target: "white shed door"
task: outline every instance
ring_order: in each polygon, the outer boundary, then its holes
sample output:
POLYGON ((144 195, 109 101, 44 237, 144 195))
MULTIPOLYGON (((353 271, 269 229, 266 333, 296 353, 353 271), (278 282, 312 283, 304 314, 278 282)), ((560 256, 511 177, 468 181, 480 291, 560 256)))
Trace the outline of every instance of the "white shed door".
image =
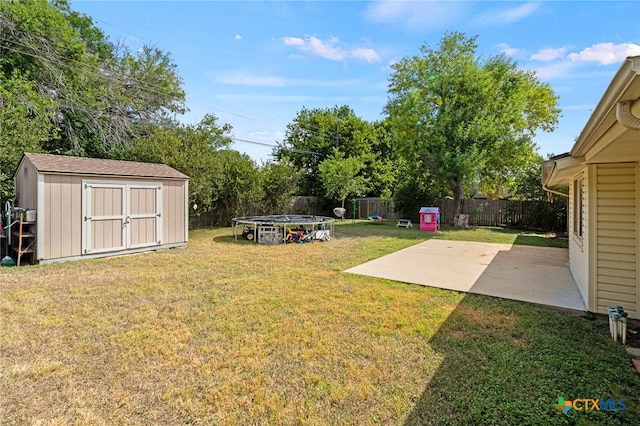
POLYGON ((156 184, 98 183, 94 182, 83 182, 83 220, 83 253, 88 254, 159 245, 161 241, 161 186, 156 184))

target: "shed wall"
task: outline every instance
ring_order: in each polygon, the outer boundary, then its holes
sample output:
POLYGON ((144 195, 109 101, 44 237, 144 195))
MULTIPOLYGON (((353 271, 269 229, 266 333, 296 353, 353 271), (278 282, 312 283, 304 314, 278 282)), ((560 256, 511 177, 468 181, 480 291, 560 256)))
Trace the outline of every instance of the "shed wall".
POLYGON ((597 239, 596 254, 597 282, 596 295, 597 299, 596 310, 602 313, 607 313, 607 306, 622 305, 631 317, 638 318, 638 306, 637 247, 638 243, 636 208, 636 183, 637 167, 635 163, 621 163, 617 164, 601 164, 597 166, 597 239))
POLYGON ((78 176, 56 175, 44 175, 44 182, 42 198, 44 202, 43 213, 38 220, 44 220, 40 245, 43 249, 43 253, 38 254, 38 259, 52 259, 80 255, 82 244, 82 178, 78 176))
MULTIPOLYGON (((83 190, 82 183, 85 176, 46 174, 43 178, 41 199, 43 203, 38 214, 38 220, 43 221, 42 235, 39 239, 38 260, 47 260, 82 256, 82 210, 83 190)), ((143 179, 144 182, 162 183, 162 236, 160 244, 175 244, 186 243, 188 237, 186 211, 187 181, 143 179)), ((152 220, 141 218, 136 224, 135 231, 132 235, 132 245, 134 246, 156 237, 152 220)), ((33 183, 27 181, 26 185, 22 183, 18 184, 18 176, 16 176, 16 184, 24 194, 29 194, 35 201, 37 197, 37 174, 34 173, 33 183)), ((148 208, 149 200, 143 200, 140 205, 133 206, 135 214, 143 214, 148 208)), ((115 183, 131 183, 131 179, 113 178, 108 181, 115 183)), ((37 208, 34 201, 33 208, 37 208)))
POLYGON ((14 180, 16 191, 16 206, 31 209, 37 209, 37 186, 38 172, 36 169, 28 159, 24 159, 20 164, 15 176, 14 180))
POLYGON ((186 242, 188 238, 187 231, 188 226, 187 219, 186 203, 188 187, 186 181, 163 181, 163 219, 162 226, 163 244, 169 244, 186 242))

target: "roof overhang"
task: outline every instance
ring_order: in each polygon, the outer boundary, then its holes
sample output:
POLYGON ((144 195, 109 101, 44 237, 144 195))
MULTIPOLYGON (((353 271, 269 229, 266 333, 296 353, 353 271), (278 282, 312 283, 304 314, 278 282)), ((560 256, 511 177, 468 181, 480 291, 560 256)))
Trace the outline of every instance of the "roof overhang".
POLYGON ((572 176, 576 174, 583 168, 585 163, 584 158, 574 158, 567 153, 552 158, 544 162, 542 168, 542 183, 544 188, 562 186, 568 186, 572 176))
POLYGON ((604 163, 640 161, 640 56, 633 56, 626 59, 618 70, 575 143, 570 152, 552 158, 543 163, 542 176, 542 184, 545 189, 560 186, 567 186, 573 176, 589 163, 604 163))
POLYGON ((584 157, 589 162, 600 152, 620 137, 635 138, 640 132, 640 56, 634 56, 626 59, 612 80, 575 143, 569 154, 574 158, 584 157))

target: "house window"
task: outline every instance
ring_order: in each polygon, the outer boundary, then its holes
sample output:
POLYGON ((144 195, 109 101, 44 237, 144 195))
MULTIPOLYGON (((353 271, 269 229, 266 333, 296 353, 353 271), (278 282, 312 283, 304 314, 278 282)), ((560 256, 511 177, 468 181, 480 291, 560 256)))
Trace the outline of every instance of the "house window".
POLYGON ((573 201, 573 231, 577 236, 582 237, 583 235, 583 227, 584 223, 583 214, 583 186, 584 180, 582 177, 573 181, 573 190, 574 194, 573 201))

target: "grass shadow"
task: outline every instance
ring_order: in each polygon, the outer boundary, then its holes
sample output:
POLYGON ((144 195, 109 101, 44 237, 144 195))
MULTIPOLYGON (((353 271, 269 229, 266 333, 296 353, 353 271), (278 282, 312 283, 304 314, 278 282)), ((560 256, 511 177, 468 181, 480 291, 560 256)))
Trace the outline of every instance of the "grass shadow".
POLYGON ((631 366, 629 356, 621 346, 608 339, 608 324, 571 313, 557 311, 523 303, 476 295, 466 295, 430 341, 431 348, 442 356, 443 360, 406 418, 404 425, 512 424, 525 425, 554 424, 596 424, 621 425, 640 424, 639 396, 640 379, 631 366), (623 411, 585 411, 571 410, 566 414, 556 408, 559 396, 567 400, 582 399, 625 399, 627 408, 623 411))

